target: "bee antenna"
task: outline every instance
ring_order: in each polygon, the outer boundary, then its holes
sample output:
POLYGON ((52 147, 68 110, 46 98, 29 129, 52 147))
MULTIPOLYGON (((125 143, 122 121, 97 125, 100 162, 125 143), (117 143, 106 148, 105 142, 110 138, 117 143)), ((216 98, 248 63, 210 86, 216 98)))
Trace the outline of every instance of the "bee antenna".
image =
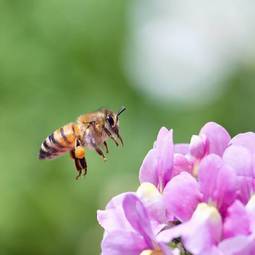
POLYGON ((123 105, 119 111, 118 110, 117 116, 121 115, 120 114, 126 110, 126 107, 124 106, 123 105))

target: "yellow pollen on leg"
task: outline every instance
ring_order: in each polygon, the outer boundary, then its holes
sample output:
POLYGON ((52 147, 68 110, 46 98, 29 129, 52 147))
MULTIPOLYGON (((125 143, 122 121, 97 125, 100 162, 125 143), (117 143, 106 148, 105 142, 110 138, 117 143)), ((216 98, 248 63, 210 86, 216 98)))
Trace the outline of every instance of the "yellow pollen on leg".
POLYGON ((75 157, 79 159, 82 159, 85 155, 85 151, 83 147, 81 146, 79 146, 75 148, 75 157))

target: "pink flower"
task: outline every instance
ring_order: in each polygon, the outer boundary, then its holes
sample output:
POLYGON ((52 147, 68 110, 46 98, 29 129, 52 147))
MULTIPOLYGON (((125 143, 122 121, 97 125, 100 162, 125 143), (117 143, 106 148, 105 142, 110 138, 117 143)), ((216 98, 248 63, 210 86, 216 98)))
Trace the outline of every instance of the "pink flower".
POLYGON ((207 122, 201 129, 198 136, 193 135, 191 139, 189 150, 191 155, 198 159, 200 159, 207 155, 212 153, 217 155, 222 156, 224 152, 228 145, 231 138, 227 131, 221 126, 218 124, 214 122, 207 122))
POLYGON ((194 255, 255 255, 255 133, 250 132, 237 135, 232 139, 226 130, 217 123, 209 122, 203 126, 198 135, 192 136, 190 144, 173 144, 173 131, 161 127, 153 147, 146 156, 141 166, 139 175, 140 185, 136 192, 124 193, 113 198, 107 205, 105 210, 98 211, 98 221, 105 231, 102 243, 102 255, 143 255, 186 254, 186 250, 194 255), (172 241, 176 238, 182 238, 176 249, 168 248, 174 246, 172 241), (180 224, 176 226, 176 220, 180 224))
POLYGON ((135 255, 143 253, 148 254, 152 254, 153 251, 156 254, 172 254, 170 248, 162 242, 158 242, 156 239, 156 235, 153 231, 150 219, 146 209, 140 199, 135 195, 131 193, 125 193, 112 199, 104 211, 98 211, 98 221, 105 230, 104 238, 101 245, 103 255, 135 255), (146 251, 152 253, 145 253, 146 251))
POLYGON ((167 184, 172 177, 184 171, 191 171, 192 167, 191 163, 185 155, 188 151, 188 145, 184 144, 174 145, 173 142, 173 131, 162 127, 159 132, 153 148, 149 151, 144 160, 140 169, 139 178, 141 184, 138 189, 137 194, 142 201, 145 205, 151 218, 155 221, 155 224, 166 224, 170 219, 167 215, 166 207, 164 203, 163 197, 164 189, 167 184))
POLYGON ((214 154, 210 154, 203 159, 199 167, 199 171, 198 180, 188 173, 184 172, 170 180, 166 186, 164 192, 164 198, 168 213, 168 214, 172 215, 181 221, 187 221, 192 215, 197 206, 200 202, 204 202, 216 206, 223 215, 229 206, 235 201, 237 188, 236 179, 236 175, 233 169, 229 166, 218 156, 214 154))
POLYGON ((169 220, 175 218, 182 222, 189 220, 197 206, 200 201, 202 201, 202 194, 200 191, 198 183, 196 179, 191 175, 189 173, 183 172, 172 179, 167 185, 164 191, 163 196, 169 220))
POLYGON ((211 255, 251 255, 255 254, 255 231, 254 226, 255 204, 255 197, 253 197, 247 205, 246 207, 238 200, 229 207, 227 215, 224 220, 216 207, 203 203, 199 204, 196 209, 190 220, 176 227, 163 231, 156 237, 159 242, 168 242, 177 237, 181 237, 185 248, 194 255, 202 255, 206 254, 211 255))
POLYGON ((182 224, 168 230, 163 231, 157 236, 158 241, 165 242, 170 242, 173 238, 181 237, 185 247, 188 251, 194 254, 207 254, 206 252, 211 249, 211 247, 216 245, 220 242, 222 227, 222 222, 221 217, 219 213, 215 207, 208 205, 204 203, 200 203, 197 207, 192 216, 190 220, 182 224))
POLYGON ((234 137, 230 142, 230 146, 226 150, 223 155, 224 161, 231 165, 236 172, 238 178, 239 192, 238 197, 243 203, 247 203, 250 197, 255 191, 255 133, 251 132, 240 134, 234 137))
POLYGON ((158 190, 162 191, 167 183, 170 179, 172 174, 173 162, 174 147, 173 142, 173 131, 167 129, 163 127, 159 131, 156 142, 154 143, 154 147, 149 151, 144 160, 140 169, 139 177, 140 183, 149 182, 155 185, 158 189, 158 190))

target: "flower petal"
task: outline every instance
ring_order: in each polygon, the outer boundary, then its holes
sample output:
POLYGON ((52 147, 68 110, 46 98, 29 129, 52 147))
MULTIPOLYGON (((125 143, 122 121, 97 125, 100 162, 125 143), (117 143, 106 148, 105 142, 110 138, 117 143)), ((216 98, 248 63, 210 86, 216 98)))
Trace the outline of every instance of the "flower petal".
POLYGON ((189 144, 181 143, 183 144, 179 143, 181 144, 175 144, 174 147, 174 151, 175 153, 179 153, 185 155, 189 153, 189 144))
POLYGON ((167 221, 166 214, 166 210, 162 195, 158 190, 152 183, 144 182, 139 186, 137 191, 136 193, 137 195, 141 200, 146 208, 148 213, 150 217, 159 223, 166 223, 167 221))
POLYGON ((221 217, 219 213, 215 207, 202 203, 197 206, 197 208, 189 221, 167 230, 163 231, 157 235, 157 240, 160 242, 168 242, 177 237, 181 237, 183 242, 186 249, 193 254, 207 254, 205 251, 212 249, 220 241, 222 228, 222 224, 221 217))
POLYGON ((122 207, 122 203, 124 198, 127 194, 133 194, 130 192, 126 193, 123 193, 117 196, 113 197, 109 203, 107 205, 105 210, 98 210, 97 213, 97 219, 100 225, 104 228, 106 232, 110 232, 116 230, 124 229, 128 230, 132 230, 132 228, 126 218, 122 207))
POLYGON ((159 182, 158 180, 160 187, 165 187, 166 183, 170 180, 172 174, 173 158, 174 149, 173 140, 173 132, 172 130, 168 130, 164 127, 160 129, 157 139, 156 144, 156 148, 158 155, 157 154, 158 160, 157 171, 159 182))
POLYGON ((222 253, 218 247, 214 246, 212 246, 212 247, 205 251, 201 254, 198 255, 205 255, 203 254, 210 255, 224 255, 226 254, 222 253))
POLYGON ((223 160, 234 169, 237 175, 238 188, 240 191, 238 195, 238 199, 239 199, 244 203, 246 204, 250 198, 251 195, 254 191, 254 185, 253 160, 252 153, 246 148, 242 146, 238 145, 230 145, 225 151, 223 156, 223 160))
POLYGON ((142 235, 146 242, 148 246, 148 248, 154 248, 152 240, 153 240, 153 235, 149 217, 147 212, 144 206, 141 201, 136 195, 130 195, 132 194, 125 196, 124 200, 123 201, 123 209, 126 217, 128 221, 135 231, 136 231, 142 235))
POLYGON ((202 134, 203 135, 197 136, 199 135, 193 135, 191 138, 189 149, 191 155, 196 158, 199 159, 200 159, 205 155, 206 149, 206 136, 202 134))
POLYGON ((245 177, 239 176, 237 177, 238 191, 237 198, 242 202, 245 204, 249 201, 250 198, 254 191, 254 179, 250 177, 245 177))
POLYGON ((206 150, 208 154, 213 153, 214 153, 220 156, 222 155, 225 149, 226 149, 231 138, 227 131, 223 127, 218 124, 214 122, 208 122, 208 123, 204 125, 200 131, 199 135, 205 135, 207 142, 207 150, 206 150))
POLYGON ((225 164, 223 160, 218 156, 214 154, 210 154, 203 159, 200 164, 199 171, 199 177, 200 189, 204 196, 203 201, 215 204, 223 214, 226 212, 227 207, 233 203, 236 197, 236 193, 237 183, 236 176, 233 169, 229 166, 225 164))
POLYGON ((172 177, 177 175, 184 171, 191 173, 192 171, 193 166, 193 162, 191 162, 187 159, 185 155, 177 153, 175 153, 174 156, 174 163, 172 173, 172 177))
POLYGON ((221 250, 224 255, 251 255, 255 254, 255 247, 254 236, 248 236, 240 235, 235 237, 223 240, 219 245, 219 249, 221 250))
POLYGON ((186 249, 195 254, 200 254, 204 251, 209 249, 220 241, 222 228, 222 224, 221 217, 219 213, 215 207, 209 206, 206 204, 202 203, 199 204, 190 221, 188 225, 187 223, 188 228, 185 233, 182 234, 182 238, 186 249))
POLYGON ((140 169, 139 177, 140 183, 145 182, 150 182, 156 186, 159 190, 163 190, 164 187, 171 177, 172 173, 173 159, 173 137, 172 139, 173 134, 172 130, 169 130, 163 127, 159 131, 156 142, 154 144, 154 148, 149 151, 144 160, 140 169))
POLYGON ((199 190, 199 186, 195 178, 186 172, 182 172, 182 173, 174 177, 169 181, 164 190, 163 194, 166 207, 169 215, 174 216, 181 221, 187 221, 192 215, 195 209, 201 198, 201 194, 199 190))
POLYGON ((124 230, 119 230, 111 232, 105 236, 101 244, 102 254, 103 255, 135 255, 139 254, 144 250, 147 248, 146 244, 142 236, 138 233, 133 232, 124 230))
POLYGON ((155 149, 151 149, 147 154, 144 159, 140 169, 139 175, 139 179, 140 183, 147 182, 149 182, 155 185, 156 186, 158 185, 157 166, 158 162, 157 155, 157 153, 155 149))
POLYGON ((237 200, 228 208, 228 212, 224 223, 223 230, 224 239, 227 238, 233 237, 239 235, 246 235, 250 234, 250 221, 249 216, 244 206, 241 202, 237 200))
POLYGON ((255 233, 255 193, 250 199, 246 206, 246 210, 249 215, 250 219, 250 228, 253 233, 255 233))
POLYGON ((237 175, 242 176, 253 177, 253 160, 251 152, 246 148, 242 146, 237 145, 233 145, 228 147, 225 151, 223 155, 223 160, 235 170, 237 175))
POLYGON ((232 138, 232 141, 231 139, 230 144, 235 145, 240 145, 246 148, 252 153, 254 154, 255 152, 255 133, 253 132, 245 132, 247 133, 243 133, 239 134, 232 138))

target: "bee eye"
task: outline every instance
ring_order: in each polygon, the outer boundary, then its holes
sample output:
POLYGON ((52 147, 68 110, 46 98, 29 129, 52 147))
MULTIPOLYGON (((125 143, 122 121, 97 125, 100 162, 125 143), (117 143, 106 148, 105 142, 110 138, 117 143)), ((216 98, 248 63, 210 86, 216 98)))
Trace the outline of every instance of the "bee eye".
POLYGON ((107 120, 111 127, 112 126, 114 125, 114 121, 112 117, 111 116, 107 116, 107 120))

